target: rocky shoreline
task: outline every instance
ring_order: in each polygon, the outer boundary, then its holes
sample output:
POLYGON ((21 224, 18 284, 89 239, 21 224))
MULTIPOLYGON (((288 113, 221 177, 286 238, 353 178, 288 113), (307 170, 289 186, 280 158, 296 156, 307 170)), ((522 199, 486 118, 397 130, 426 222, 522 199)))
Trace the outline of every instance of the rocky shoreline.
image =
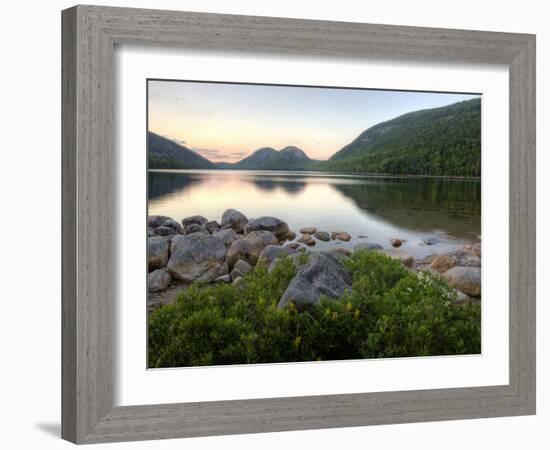
MULTIPOLYGON (((148 291, 148 306, 151 311, 160 305, 173 302, 179 291, 195 281, 205 283, 225 283, 237 286, 244 284, 244 275, 258 265, 263 265, 271 271, 282 256, 297 266, 297 273, 280 300, 278 306, 283 307, 291 300, 299 306, 317 303, 322 294, 331 298, 339 298, 351 285, 351 279, 342 262, 352 251, 338 246, 328 251, 314 251, 317 242, 347 242, 354 239, 347 231, 320 230, 313 226, 305 226, 294 232, 283 220, 269 216, 249 219, 242 213, 234 209, 228 209, 222 214, 221 223, 198 215, 185 218, 180 222, 166 216, 149 216, 147 233, 148 291), (309 258, 300 258, 300 254, 310 254, 309 258)), ((481 244, 465 245, 456 251, 438 254, 435 250, 430 256, 417 260, 411 255, 400 249, 403 240, 396 238, 385 244, 366 241, 360 242, 353 247, 353 251, 378 251, 398 260, 411 271, 418 272, 426 270, 440 275, 456 290, 458 303, 479 302, 481 294, 481 244)), ((437 239, 428 237, 422 243, 437 248, 437 239)), ((355 236, 362 239, 366 236, 355 236)))

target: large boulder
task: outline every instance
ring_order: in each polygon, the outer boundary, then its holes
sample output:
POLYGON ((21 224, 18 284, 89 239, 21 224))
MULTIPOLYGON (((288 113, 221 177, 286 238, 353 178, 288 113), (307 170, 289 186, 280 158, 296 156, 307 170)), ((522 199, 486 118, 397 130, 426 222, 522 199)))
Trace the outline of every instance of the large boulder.
POLYGON ((182 219, 182 224, 184 228, 186 228, 190 225, 197 225, 201 226, 205 225, 208 221, 204 216, 198 215, 194 215, 196 216, 185 217, 187 218, 182 219))
POLYGON ((268 265, 277 258, 288 256, 292 254, 296 253, 296 250, 289 247, 283 247, 279 245, 267 245, 263 250, 259 258, 258 264, 263 264, 268 265))
POLYGON ((337 254, 329 252, 321 252, 310 255, 309 262, 299 269, 297 274, 291 281, 276 307, 283 308, 292 301, 299 310, 319 303, 322 295, 334 299, 338 299, 342 297, 346 290, 351 290, 352 280, 351 274, 344 266, 342 262, 343 257, 337 254))
POLYGON ((170 248, 170 241, 163 237, 159 236, 155 236, 147 239, 147 252, 148 270, 151 271, 164 267, 165 267, 168 261, 170 248))
POLYGON ((221 228, 225 229, 229 228, 233 229, 236 233, 242 233, 248 221, 246 216, 240 212, 234 209, 228 209, 222 214, 221 224, 221 228))
POLYGON ((220 230, 214 232, 213 235, 214 236, 219 239, 222 240, 227 247, 231 245, 234 241, 238 239, 238 236, 233 229, 229 228, 228 229, 224 229, 220 230))
POLYGON ((219 276, 227 273, 227 266, 225 262, 226 247, 222 240, 208 234, 198 233, 194 233, 179 238, 177 243, 174 247, 174 251, 171 255, 167 267, 172 276, 185 282, 199 281, 206 282, 211 282, 219 276))
POLYGON ((450 269, 443 274, 443 276, 447 281, 449 285, 471 297, 481 297, 481 269, 477 267, 465 267, 457 266, 450 269))
POLYGON ((173 229, 177 233, 183 233, 183 227, 175 220, 167 216, 155 215, 157 216, 148 216, 148 227, 156 229, 159 227, 167 227, 173 229))
POLYGON ((289 231, 288 225, 283 221, 277 218, 269 216, 263 216, 255 219, 251 219, 245 227, 245 234, 255 231, 268 231, 274 234, 278 239, 282 239, 289 231))
POLYGON ((177 230, 176 232, 173 228, 167 226, 161 225, 155 229, 155 233, 160 236, 169 236, 177 234, 177 230))
POLYGON ((444 254, 442 255, 438 255, 434 257, 430 264, 431 268, 440 273, 443 273, 456 266, 458 261, 453 256, 444 254))
POLYGON ((242 239, 237 240, 232 243, 227 252, 227 261, 232 268, 239 259, 241 259, 254 266, 257 262, 263 249, 269 245, 277 245, 279 242, 276 236, 272 233, 268 231, 252 231, 242 239))
POLYGON ((190 224, 185 227, 184 234, 187 235, 194 233, 207 233, 207 231, 200 225, 195 223, 191 223, 193 224, 190 224))
POLYGON ((220 225, 217 221, 213 220, 215 221, 211 221, 207 222, 204 226, 204 229, 210 233, 212 233, 211 234, 220 229, 220 225))
POLYGON ((158 269, 153 271, 148 274, 148 288, 149 292, 158 292, 164 290, 168 288, 172 280, 172 278, 170 274, 167 270, 163 268, 164 269, 158 269))
POLYGON ((481 258, 472 253, 468 251, 462 250, 458 250, 448 254, 448 255, 453 257, 457 262, 456 266, 469 267, 481 267, 481 258))

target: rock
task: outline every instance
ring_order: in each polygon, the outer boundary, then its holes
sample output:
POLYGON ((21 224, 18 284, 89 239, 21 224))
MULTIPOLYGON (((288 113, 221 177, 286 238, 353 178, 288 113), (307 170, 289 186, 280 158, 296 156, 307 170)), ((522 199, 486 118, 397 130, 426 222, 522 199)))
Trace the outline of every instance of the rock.
POLYGON ((391 239, 390 241, 392 245, 392 246, 396 248, 401 246, 403 242, 402 240, 398 239, 391 239))
POLYGON ((359 243, 354 246, 354 251, 374 251, 383 250, 382 246, 376 243, 364 242, 360 243, 359 243))
POLYGON ((314 246, 316 243, 314 239, 308 234, 303 234, 299 240, 297 241, 305 244, 309 246, 314 246))
POLYGON ((279 308, 284 308, 288 303, 293 302, 299 310, 315 304, 318 304, 322 295, 334 299, 339 299, 344 295, 345 291, 351 289, 352 279, 351 273, 345 268, 339 256, 333 253, 327 252, 311 254, 308 262, 302 267, 291 281, 282 296, 277 306, 279 308))
POLYGON ((166 216, 148 216, 148 226, 156 229, 161 226, 166 227, 173 229, 177 233, 183 233, 183 228, 178 222, 171 218, 166 216))
POLYGON ((303 253, 307 251, 308 250, 304 247, 300 247, 296 250, 300 253, 303 253))
POLYGON ((296 250, 299 248, 300 248, 300 244, 296 243, 289 243, 291 244, 287 244, 285 247, 296 250))
POLYGON ((296 253, 296 250, 286 247, 282 247, 278 245, 267 245, 263 250, 259 258, 258 264, 262 264, 269 265, 273 260, 290 255, 296 253))
POLYGON ((244 288, 245 284, 245 282, 243 278, 241 277, 237 277, 237 278, 233 280, 232 285, 233 286, 237 288, 244 288))
POLYGON ((183 281, 188 282, 196 281, 209 282, 213 280, 228 270, 224 263, 226 248, 223 241, 209 234, 197 233, 193 233, 180 238, 175 246, 175 250, 171 255, 167 265, 167 268, 174 277, 183 281))
POLYGON ((151 227, 148 227, 147 230, 147 237, 157 236, 155 235, 157 235, 155 229, 151 227))
POLYGON ((167 219, 171 219, 170 217, 158 215, 152 215, 147 217, 147 225, 152 228, 156 228, 161 225, 163 221, 167 219))
POLYGON ((473 300, 473 299, 464 293, 456 289, 453 289, 456 295, 456 300, 453 300, 453 303, 458 305, 471 304, 473 300))
POLYGON ((352 253, 353 252, 349 250, 344 248, 337 248, 331 251, 341 254, 345 256, 350 256, 352 253))
POLYGON ((299 233, 312 235, 316 233, 317 229, 318 228, 311 226, 307 226, 309 227, 303 227, 298 230, 301 232, 299 233))
POLYGON ((437 255, 430 264, 431 268, 440 273, 443 273, 457 265, 457 261, 454 257, 447 255, 437 255))
POLYGON ((328 232, 320 231, 318 231, 314 233, 315 238, 322 241, 330 241, 330 236, 328 232))
POLYGON ((235 233, 233 229, 229 228, 228 229, 224 229, 213 232, 213 236, 223 241, 224 243, 227 247, 231 245, 237 238, 238 235, 235 233))
POLYGON ((166 266, 169 257, 170 243, 168 240, 162 237, 158 236, 159 237, 152 237, 147 239, 147 252, 148 270, 152 271, 166 266))
POLYGON ((435 237, 431 236, 422 239, 422 243, 429 246, 432 245, 439 243, 439 239, 435 237))
POLYGON ((243 275, 249 272, 253 269, 251 265, 245 261, 243 260, 239 260, 235 263, 234 268, 236 269, 243 275))
POLYGON ((468 251, 460 250, 456 251, 448 254, 456 259, 457 266, 470 267, 481 267, 481 259, 474 254, 468 251))
POLYGON ((481 269, 476 267, 467 267, 455 266, 444 273, 443 276, 447 281, 450 286, 472 297, 481 297, 481 269))
POLYGON ((187 225, 185 228, 184 234, 187 235, 194 233, 206 233, 205 229, 200 225, 195 223, 194 223, 187 225))
POLYGON ((409 268, 412 268, 414 265, 414 257, 411 255, 402 251, 403 250, 391 249, 387 249, 389 250, 385 250, 385 253, 389 255, 391 257, 398 260, 404 265, 409 268))
POLYGON ((246 216, 240 212, 234 209, 228 209, 222 214, 221 224, 221 228, 224 229, 230 228, 239 233, 243 232, 248 220, 246 216))
POLYGON ((214 234, 213 233, 221 228, 219 223, 218 222, 214 220, 215 221, 211 221, 207 222, 204 226, 204 229, 210 233, 210 234, 214 234))
POLYGON ((234 268, 231 272, 230 274, 231 280, 235 281, 237 278, 241 278, 243 277, 243 273, 242 273, 236 268, 234 268))
POLYGON ((366 235, 358 235, 358 238, 368 238, 368 236, 366 235))
POLYGON ((182 219, 182 224, 184 228, 186 228, 190 225, 198 225, 201 227, 207 223, 209 221, 204 216, 198 215, 194 215, 196 216, 185 217, 187 218, 182 219))
POLYGON ((213 281, 216 283, 227 283, 231 282, 231 277, 229 274, 225 274, 218 277, 213 281))
POLYGON ((172 280, 170 273, 165 269, 158 269, 148 274, 148 288, 149 292, 157 292, 162 291, 168 288, 172 280))
POLYGON ((350 234, 344 231, 339 231, 337 232, 333 232, 331 235, 331 237, 334 241, 335 239, 339 240, 344 241, 346 242, 351 240, 351 238, 350 234))
POLYGON ((251 219, 245 227, 244 231, 246 235, 254 231, 268 231, 272 233, 279 239, 286 235, 289 231, 288 225, 283 221, 277 218, 269 216, 263 216, 256 219, 251 219))
POLYGON ((296 267, 299 268, 299 259, 298 261, 299 256, 300 256, 298 252, 296 252, 292 254, 285 258, 277 258, 272 261, 271 262, 268 267, 268 272, 270 272, 279 264, 292 264, 296 267))
POLYGON ((287 241, 291 241, 295 239, 296 237, 296 233, 293 231, 288 231, 285 235, 280 238, 280 239, 282 242, 287 241))
POLYGON ((173 228, 162 225, 155 229, 155 233, 158 235, 163 236, 167 236, 177 234, 177 233, 173 228))
POLYGON ((229 248, 227 254, 227 261, 232 268, 239 259, 244 260, 253 266, 256 265, 261 253, 266 246, 271 245, 277 245, 279 242, 275 235, 271 232, 261 230, 263 231, 252 231, 242 239, 234 241, 229 248))
POLYGON ((476 257, 481 258, 481 244, 475 244, 472 248, 472 250, 475 256, 478 256, 476 257))

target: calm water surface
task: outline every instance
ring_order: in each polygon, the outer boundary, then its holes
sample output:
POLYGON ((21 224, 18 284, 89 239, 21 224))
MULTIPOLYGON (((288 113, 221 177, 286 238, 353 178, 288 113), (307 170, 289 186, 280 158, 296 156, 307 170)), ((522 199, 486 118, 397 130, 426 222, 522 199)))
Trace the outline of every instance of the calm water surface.
POLYGON ((185 217, 198 214, 219 222, 224 211, 229 208, 237 209, 249 217, 274 216, 283 220, 295 231, 304 226, 314 226, 323 231, 346 231, 353 236, 349 243, 331 241, 327 243, 317 242, 316 249, 338 246, 351 249, 357 242, 374 242, 389 248, 391 239, 398 238, 407 240, 401 248, 419 258, 434 253, 446 252, 464 244, 479 242, 481 237, 481 185, 480 181, 425 178, 393 178, 306 172, 256 171, 214 171, 202 170, 182 171, 149 171, 149 190, 148 215, 167 215, 179 221, 185 217), (422 238, 437 237, 440 243, 430 246, 422 245, 422 238))

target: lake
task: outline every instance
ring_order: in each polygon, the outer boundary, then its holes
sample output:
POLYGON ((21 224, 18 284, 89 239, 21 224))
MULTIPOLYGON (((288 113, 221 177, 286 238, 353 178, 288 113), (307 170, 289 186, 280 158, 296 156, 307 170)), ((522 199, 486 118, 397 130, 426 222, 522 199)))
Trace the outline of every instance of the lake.
POLYGON ((479 243, 481 238, 481 181, 467 180, 409 177, 386 177, 310 172, 207 170, 155 170, 148 173, 148 215, 167 215, 179 221, 186 216, 200 215, 219 222, 224 211, 229 208, 237 209, 248 217, 273 216, 285 221, 296 232, 303 226, 314 226, 323 231, 347 231, 353 237, 350 242, 333 241, 326 243, 318 241, 313 250, 320 250, 337 246, 350 249, 358 242, 373 242, 390 249, 390 239, 399 238, 405 241, 401 248, 419 259, 430 254, 451 251, 467 243, 479 243), (422 239, 435 236, 439 243, 430 246, 423 244, 422 239))

